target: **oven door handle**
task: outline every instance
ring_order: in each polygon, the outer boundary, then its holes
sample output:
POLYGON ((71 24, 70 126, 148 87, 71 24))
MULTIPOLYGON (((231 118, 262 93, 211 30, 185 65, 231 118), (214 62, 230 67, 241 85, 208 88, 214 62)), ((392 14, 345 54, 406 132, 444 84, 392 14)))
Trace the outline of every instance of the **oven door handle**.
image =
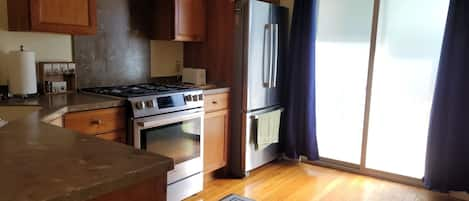
POLYGON ((137 126, 141 129, 153 128, 183 121, 185 121, 197 118, 203 118, 204 114, 203 110, 202 112, 199 112, 182 115, 173 115, 171 114, 158 116, 138 122, 137 121, 137 126))

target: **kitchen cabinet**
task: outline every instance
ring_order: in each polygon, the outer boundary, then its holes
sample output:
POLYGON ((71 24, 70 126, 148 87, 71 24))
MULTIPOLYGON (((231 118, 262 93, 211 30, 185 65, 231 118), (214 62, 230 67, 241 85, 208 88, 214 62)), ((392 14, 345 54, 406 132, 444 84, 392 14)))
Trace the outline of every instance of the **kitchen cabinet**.
POLYGON ((45 32, 62 33, 76 35, 84 35, 95 34, 97 29, 96 8, 96 0, 75 0, 71 1, 57 0, 8 0, 7 3, 9 31, 22 31, 45 32))
POLYGON ((207 36, 205 42, 195 43, 184 43, 184 67, 192 67, 203 68, 207 70, 207 83, 225 83, 230 85, 231 83, 234 59, 234 47, 235 9, 234 1, 230 0, 207 0, 207 36))
POLYGON ((163 175, 159 176, 148 179, 141 182, 107 194, 101 196, 90 201, 167 201, 167 178, 166 174, 163 175))
POLYGON ((204 41, 206 37, 206 0, 159 0, 154 2, 154 10, 152 18, 153 24, 152 39, 157 40, 165 40, 189 42, 200 41, 204 41))
POLYGON ((229 130, 229 104, 228 100, 229 94, 227 93, 223 93, 221 94, 214 94, 205 96, 205 109, 206 113, 205 118, 204 145, 204 173, 207 174, 224 167, 227 163, 228 146, 229 130))
POLYGON ((126 112, 125 108, 121 107, 114 108, 102 109, 97 110, 93 110, 81 112, 74 112, 65 114, 64 119, 64 127, 80 133, 88 135, 92 135, 102 139, 124 143, 126 143, 126 112))
MULTIPOLYGON (((199 43, 184 43, 184 67, 192 67, 203 68, 207 70, 207 83, 225 83, 231 86, 234 66, 235 34, 235 0, 207 0, 207 24, 206 41, 199 43)), ((280 4, 280 0, 264 0, 264 1, 276 4, 280 4)))

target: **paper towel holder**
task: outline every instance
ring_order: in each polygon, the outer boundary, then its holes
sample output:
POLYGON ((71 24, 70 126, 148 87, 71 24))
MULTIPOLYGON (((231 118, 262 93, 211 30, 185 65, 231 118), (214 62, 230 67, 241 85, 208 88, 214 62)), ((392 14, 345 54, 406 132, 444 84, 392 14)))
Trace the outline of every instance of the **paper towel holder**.
POLYGON ((20 45, 19 51, 13 51, 9 53, 11 58, 8 67, 8 90, 10 94, 14 97, 23 98, 27 98, 37 96, 37 85, 35 53, 31 51, 25 51, 24 45, 20 45))

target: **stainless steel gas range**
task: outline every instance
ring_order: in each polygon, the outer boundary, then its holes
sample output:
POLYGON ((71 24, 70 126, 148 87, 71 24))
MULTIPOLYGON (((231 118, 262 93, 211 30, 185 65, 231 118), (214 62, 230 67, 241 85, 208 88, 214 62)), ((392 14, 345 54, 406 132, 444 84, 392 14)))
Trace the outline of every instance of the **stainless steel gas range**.
POLYGON ((147 84, 141 84, 139 85, 112 87, 90 88, 81 90, 87 93, 116 97, 128 100, 128 104, 131 109, 131 114, 129 118, 131 135, 129 139, 132 145, 136 148, 173 158, 175 163, 175 169, 169 172, 167 176, 168 185, 167 192, 167 200, 174 201, 178 201, 188 197, 201 191, 203 187, 203 131, 204 109, 203 92, 196 88, 173 85, 147 84))

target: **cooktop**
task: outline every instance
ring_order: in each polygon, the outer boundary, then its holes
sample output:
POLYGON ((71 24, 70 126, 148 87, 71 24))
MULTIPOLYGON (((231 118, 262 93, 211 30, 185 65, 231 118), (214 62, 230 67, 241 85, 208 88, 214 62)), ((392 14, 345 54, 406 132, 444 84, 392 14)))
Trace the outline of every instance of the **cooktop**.
POLYGON ((123 86, 105 87, 85 88, 80 91, 97 94, 104 95, 120 97, 125 98, 129 98, 147 96, 157 95, 169 93, 173 93, 186 91, 197 90, 197 88, 189 86, 177 85, 162 84, 154 83, 144 83, 146 84, 129 85, 123 86))

